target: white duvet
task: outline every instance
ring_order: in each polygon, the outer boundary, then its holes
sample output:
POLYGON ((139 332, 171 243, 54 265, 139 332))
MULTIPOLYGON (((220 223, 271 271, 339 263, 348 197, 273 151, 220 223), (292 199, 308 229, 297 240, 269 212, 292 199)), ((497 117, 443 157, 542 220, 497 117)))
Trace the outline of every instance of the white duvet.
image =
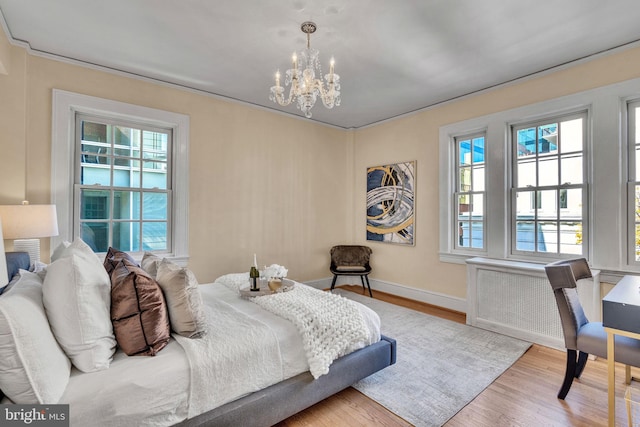
MULTIPOLYGON (((216 283, 199 286, 206 308, 209 333, 202 339, 191 339, 175 336, 165 348, 153 357, 141 356, 129 357, 118 350, 109 369, 90 373, 82 373, 74 369, 67 388, 60 402, 70 404, 71 426, 161 426, 172 425, 257 390, 309 370, 309 366, 301 335, 293 323, 262 308, 250 301, 239 298, 237 290, 216 283)), ((366 307, 358 305, 365 318, 372 337, 380 337, 378 316, 366 307)))

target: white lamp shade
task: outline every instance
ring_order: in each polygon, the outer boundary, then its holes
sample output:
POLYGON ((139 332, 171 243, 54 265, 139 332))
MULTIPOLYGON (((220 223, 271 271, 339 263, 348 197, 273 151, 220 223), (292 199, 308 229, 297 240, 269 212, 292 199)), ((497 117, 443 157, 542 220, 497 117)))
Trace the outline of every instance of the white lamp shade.
POLYGON ((5 239, 25 239, 58 236, 57 214, 55 205, 36 205, 24 204, 22 205, 0 205, 0 219, 2 222, 2 231, 5 239))

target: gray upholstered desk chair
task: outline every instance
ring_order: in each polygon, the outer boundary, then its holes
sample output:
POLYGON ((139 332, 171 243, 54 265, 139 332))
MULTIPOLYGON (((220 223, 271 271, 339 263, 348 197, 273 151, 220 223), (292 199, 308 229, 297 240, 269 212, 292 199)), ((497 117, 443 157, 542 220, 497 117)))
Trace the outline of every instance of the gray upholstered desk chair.
MULTIPOLYGON (((579 301, 576 285, 578 280, 592 277, 591 271, 585 258, 570 260, 565 260, 545 265, 545 270, 554 293, 562 324, 567 355, 566 371, 564 381, 558 395, 558 399, 564 399, 569 391, 574 378, 579 378, 586 364, 589 353, 602 358, 607 358, 607 335, 601 322, 589 322, 579 301)), ((628 385, 631 379, 630 366, 640 366, 640 341, 619 335, 615 340, 615 360, 626 365, 626 381, 628 385)))
POLYGON ((368 275, 371 271, 370 258, 372 251, 370 247, 358 245, 339 245, 331 248, 330 252, 331 258, 330 270, 334 275, 331 286, 331 292, 334 288, 338 275, 355 276, 360 276, 363 288, 365 290, 365 280, 371 298, 372 294, 369 282, 368 275))

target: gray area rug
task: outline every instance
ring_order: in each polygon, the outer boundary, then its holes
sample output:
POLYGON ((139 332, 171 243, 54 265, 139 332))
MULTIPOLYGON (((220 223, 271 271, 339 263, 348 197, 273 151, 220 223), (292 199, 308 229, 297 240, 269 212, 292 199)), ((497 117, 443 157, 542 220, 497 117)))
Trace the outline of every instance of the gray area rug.
POLYGON ((381 333, 397 340, 397 363, 355 383, 355 388, 409 422, 417 426, 441 426, 471 401, 524 354, 531 344, 523 341, 488 331, 443 319, 339 289, 334 291, 343 296, 360 302, 376 311, 381 316, 381 333))

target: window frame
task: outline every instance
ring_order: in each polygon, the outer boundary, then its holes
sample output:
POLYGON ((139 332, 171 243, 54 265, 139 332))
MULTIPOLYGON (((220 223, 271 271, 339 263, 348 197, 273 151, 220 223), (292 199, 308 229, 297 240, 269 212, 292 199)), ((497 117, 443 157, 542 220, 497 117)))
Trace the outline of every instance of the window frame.
MULTIPOLYGON (((589 130, 589 111, 584 109, 575 111, 538 117, 534 120, 522 120, 508 124, 510 155, 511 160, 507 172, 510 178, 510 198, 509 209, 510 237, 509 252, 512 256, 547 261, 580 257, 589 258, 589 214, 590 210, 589 201, 589 178, 588 169, 589 161, 588 143, 590 139, 589 130), (583 138, 582 151, 582 182, 578 184, 574 183, 562 183, 559 175, 557 185, 540 185, 537 181, 535 185, 523 187, 516 187, 518 168, 518 157, 516 147, 515 135, 518 130, 529 127, 536 127, 536 136, 540 126, 552 123, 558 123, 558 134, 561 130, 560 122, 583 118, 582 129, 583 138), (537 237, 534 241, 535 247, 533 251, 519 250, 517 246, 517 193, 533 192, 532 201, 534 213, 534 223, 538 222, 537 211, 546 209, 542 206, 541 193, 545 191, 556 190, 557 194, 555 202, 556 219, 550 221, 561 223, 561 192, 572 189, 582 189, 582 212, 581 216, 583 241, 581 254, 564 253, 560 252, 560 238, 558 242, 558 252, 543 252, 538 250, 537 237)), ((540 158, 545 159, 551 156, 537 153, 535 157, 536 178, 539 178, 540 164, 540 158)), ((558 153, 554 156, 558 158, 558 173, 561 173, 561 159, 563 154, 558 147, 558 153)))
MULTIPOLYGON (((187 115, 55 89, 53 89, 52 106, 52 153, 51 186, 52 201, 57 207, 59 223, 59 235, 51 238, 51 252, 63 241, 73 240, 76 225, 74 200, 76 164, 75 149, 76 115, 80 114, 114 120, 120 122, 138 123, 150 127, 171 129, 173 136, 173 146, 171 151, 172 165, 169 167, 172 185, 172 209, 169 213, 171 246, 158 254, 185 266, 189 256, 188 248, 189 160, 189 119, 187 115)), ((137 258, 141 258, 143 251, 132 254, 137 258)))
POLYGON ((482 195, 482 209, 483 215, 481 221, 475 221, 470 218, 468 221, 470 225, 475 222, 482 222, 482 247, 474 247, 472 242, 473 240, 473 225, 470 229, 470 241, 469 246, 464 246, 459 243, 460 230, 454 226, 452 237, 453 246, 456 251, 483 254, 486 250, 486 241, 487 235, 486 230, 487 220, 486 199, 487 161, 487 140, 485 131, 470 133, 459 135, 452 135, 451 140, 453 145, 454 159, 453 168, 454 172, 453 201, 453 220, 455 224, 460 224, 459 200, 461 196, 467 195, 472 200, 477 195, 482 195), (473 141, 481 137, 484 141, 484 182, 483 184, 484 190, 480 191, 476 190, 474 183, 474 165, 476 164, 473 158, 474 148, 473 141), (460 142, 467 140, 471 142, 470 150, 472 159, 468 167, 471 171, 470 178, 471 186, 470 191, 462 191, 461 179, 460 150, 460 142))
POLYGON ((636 260, 636 226, 640 225, 640 221, 636 221, 636 199, 635 187, 640 184, 640 176, 635 176, 638 165, 636 165, 636 147, 640 148, 640 140, 636 142, 636 129, 640 124, 636 122, 635 115, 632 116, 632 111, 636 108, 640 111, 640 98, 632 98, 625 100, 624 105, 625 110, 623 128, 625 132, 627 163, 626 203, 627 207, 627 263, 632 266, 636 266, 640 269, 640 260, 636 260))
POLYGON ((74 219, 74 236, 82 236, 82 224, 99 223, 108 223, 108 247, 118 247, 112 243, 113 229, 116 223, 127 223, 132 222, 138 224, 141 249, 135 252, 145 252, 142 248, 144 223, 166 223, 166 250, 147 250, 154 253, 163 254, 168 253, 172 247, 172 193, 173 132, 171 128, 152 126, 138 122, 127 121, 94 115, 76 113, 75 136, 75 150, 74 219), (104 125, 113 132, 116 127, 124 127, 140 130, 140 157, 124 157, 120 154, 116 154, 116 150, 126 149, 126 147, 116 143, 114 134, 107 138, 106 144, 82 139, 82 124, 86 122, 104 125), (154 162, 166 163, 165 173, 166 181, 165 188, 150 187, 144 183, 144 173, 145 153, 159 152, 158 148, 150 149, 145 149, 142 139, 145 132, 167 134, 167 141, 166 160, 145 160, 149 162, 154 162), (86 144, 97 146, 108 146, 113 150, 108 154, 99 154, 95 156, 111 159, 109 163, 99 169, 109 169, 109 180, 111 185, 103 185, 92 183, 80 183, 80 177, 84 166, 90 167, 94 164, 83 161, 82 146, 86 144), (109 192, 108 202, 109 212, 108 218, 95 219, 81 218, 82 190, 96 190, 109 192), (126 192, 139 193, 139 218, 118 219, 113 217, 116 192, 126 192), (131 170, 126 167, 115 165, 116 159, 123 159, 136 160, 140 162, 140 182, 138 186, 121 187, 115 184, 115 174, 117 170, 131 170), (144 218, 143 211, 143 202, 145 193, 166 194, 168 210, 166 219, 158 220, 144 218))

